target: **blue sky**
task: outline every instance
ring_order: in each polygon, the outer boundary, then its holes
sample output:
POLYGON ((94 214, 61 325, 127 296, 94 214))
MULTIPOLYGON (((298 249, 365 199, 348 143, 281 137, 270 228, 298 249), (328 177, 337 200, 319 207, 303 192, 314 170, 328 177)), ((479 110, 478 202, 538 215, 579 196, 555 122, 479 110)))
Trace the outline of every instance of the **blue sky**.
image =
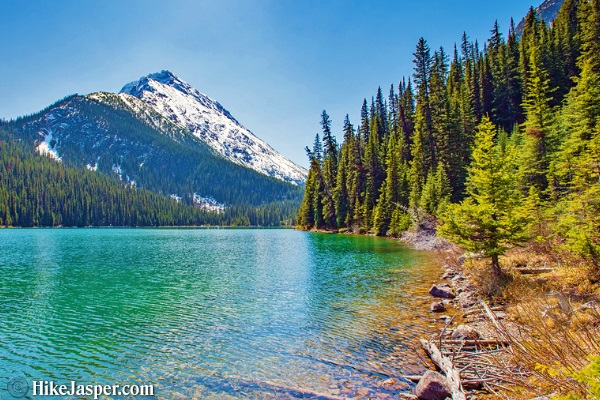
POLYGON ((468 0, 390 1, 237 0, 189 1, 165 0, 48 1, 28 2, 0 0, 2 7, 0 18, 0 118, 10 118, 35 112, 68 94, 101 91, 117 92, 126 83, 153 72, 168 69, 204 93, 220 102, 245 126, 293 161, 306 166, 304 146, 311 144, 315 133, 319 131, 320 112, 325 108, 330 114, 336 134, 340 138, 343 118, 347 112, 356 125, 363 97, 370 98, 380 85, 387 96, 391 82, 396 85, 402 77, 412 74, 412 53, 419 37, 423 36, 433 49, 443 45, 449 53, 464 31, 473 39, 486 40, 496 18, 505 33, 512 17, 518 22, 531 5, 538 6, 530 0, 482 1, 468 0))

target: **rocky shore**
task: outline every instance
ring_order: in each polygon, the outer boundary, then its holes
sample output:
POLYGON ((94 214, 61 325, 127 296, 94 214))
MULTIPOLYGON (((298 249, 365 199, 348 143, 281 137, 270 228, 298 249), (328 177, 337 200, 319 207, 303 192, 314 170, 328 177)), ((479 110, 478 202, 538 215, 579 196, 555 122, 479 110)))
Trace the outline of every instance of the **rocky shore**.
MULTIPOLYGON (((437 371, 429 370, 421 377, 412 395, 403 395, 407 399, 442 400, 447 398, 474 400, 503 387, 511 374, 510 368, 498 368, 494 363, 490 362, 491 358, 498 359, 502 357, 508 345, 498 330, 499 322, 506 318, 506 314, 502 306, 489 307, 479 296, 476 288, 469 280, 462 267, 466 258, 464 255, 445 263, 439 282, 435 282, 428 291, 431 298, 430 311, 439 315, 439 319, 446 324, 441 332, 432 332, 431 338, 422 339, 422 345, 436 367, 437 371)), ((430 234, 413 234, 417 242, 430 251, 432 246, 439 247, 450 252, 452 245, 439 238, 432 238, 430 234)), ((503 322, 502 329, 506 328, 503 322)))

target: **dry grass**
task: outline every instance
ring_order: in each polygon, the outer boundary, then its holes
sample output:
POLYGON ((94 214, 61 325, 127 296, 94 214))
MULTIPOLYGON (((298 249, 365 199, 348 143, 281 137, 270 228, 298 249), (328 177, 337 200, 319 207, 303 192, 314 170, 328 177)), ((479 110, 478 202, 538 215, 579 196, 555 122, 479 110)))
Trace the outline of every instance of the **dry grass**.
MULTIPOLYGON (((511 251, 501 261, 509 279, 503 282, 494 295, 511 305, 507 309, 511 321, 519 325, 520 335, 504 334, 511 343, 513 363, 531 373, 527 378, 520 377, 515 392, 507 398, 530 398, 536 395, 571 393, 585 399, 588 386, 575 380, 572 375, 590 363, 590 356, 600 356, 600 293, 599 286, 593 275, 593 267, 570 254, 558 252, 544 244, 536 243, 525 248, 511 251), (514 268, 554 268, 553 272, 541 275, 521 275, 514 268)), ((495 280, 485 276, 482 266, 473 261, 473 282, 490 292, 495 280)))
POLYGON ((587 365, 592 355, 600 355, 600 309, 596 303, 580 303, 569 301, 567 297, 557 294, 549 297, 542 297, 512 306, 509 312, 513 319, 518 322, 523 332, 522 337, 507 337, 511 342, 513 360, 515 364, 531 372, 531 376, 519 380, 520 391, 537 395, 552 394, 574 394, 586 399, 587 386, 573 379, 573 374, 587 365))
MULTIPOLYGON (((513 249, 500 259, 503 275, 498 278, 491 273, 490 259, 469 257, 462 266, 463 272, 482 297, 497 303, 507 304, 508 319, 504 324, 503 332, 497 332, 500 336, 511 342, 510 362, 520 370, 529 373, 515 377, 516 384, 507 393, 494 395, 494 398, 519 399, 528 399, 538 396, 552 394, 562 395, 571 394, 584 399, 589 386, 573 378, 574 374, 590 363, 590 356, 600 356, 600 276, 594 266, 564 250, 560 244, 549 240, 530 243, 526 247, 513 249), (549 268, 554 271, 545 274, 525 275, 518 272, 522 268, 549 268)), ((459 253, 455 250, 439 253, 439 261, 457 270, 462 267, 456 262, 459 253)), ((504 364, 508 361, 504 358, 497 362, 504 364)))
POLYGON ((509 270, 504 270, 500 277, 492 273, 490 260, 486 259, 467 259, 463 266, 463 272, 468 276, 471 283, 476 287, 479 294, 495 302, 503 300, 504 290, 510 283, 514 281, 514 274, 509 270))
MULTIPOLYGON (((515 376, 516 384, 511 391, 498 396, 510 399, 529 399, 536 396, 551 394, 572 394, 585 399, 588 386, 574 379, 573 375, 590 363, 590 356, 600 356, 600 282, 593 266, 565 251, 556 243, 540 241, 510 251, 500 259, 503 270, 502 276, 497 277, 492 274, 489 259, 468 258, 462 268, 480 294, 493 302, 506 304, 509 318, 504 332, 498 333, 511 342, 511 363, 522 370, 529 372, 528 376, 515 376), (552 268, 553 272, 540 275, 523 275, 517 271, 521 268, 552 268), (507 328, 518 327, 518 333, 507 328)), ((450 264, 449 258, 456 257, 454 253, 443 262, 450 264)))

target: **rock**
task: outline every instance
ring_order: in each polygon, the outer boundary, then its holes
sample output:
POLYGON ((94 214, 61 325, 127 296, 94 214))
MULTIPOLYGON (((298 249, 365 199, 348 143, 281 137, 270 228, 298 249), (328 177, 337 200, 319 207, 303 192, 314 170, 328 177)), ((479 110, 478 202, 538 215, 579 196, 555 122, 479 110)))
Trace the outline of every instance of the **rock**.
POLYGON ((451 336, 453 340, 465 340, 467 339, 472 340, 476 340, 481 338, 478 332, 473 328, 469 326, 461 324, 454 331, 451 336))
POLYGON ((453 282, 462 281, 466 279, 464 275, 460 273, 458 274, 457 274, 453 277, 452 277, 451 281, 453 282))
POLYGON ((462 292, 458 297, 459 306, 464 309, 472 306, 476 304, 477 300, 471 296, 472 295, 468 292, 462 292))
POLYGON ((430 307, 430 308, 432 312, 442 312, 446 310, 445 306, 444 305, 441 301, 435 301, 434 303, 433 301, 430 307))
POLYGON ((387 391, 391 391, 404 390, 408 388, 409 386, 408 384, 396 378, 391 378, 384 380, 379 386, 383 389, 387 391))
POLYGON ((442 279, 451 279, 458 274, 460 274, 460 271, 457 269, 453 267, 446 265, 445 265, 442 267, 445 271, 443 275, 442 274, 442 279))
POLYGON ((452 293, 452 288, 447 284, 445 283, 441 283, 443 284, 434 285, 430 288, 429 293, 431 295, 435 297, 442 298, 454 298, 455 296, 453 292, 452 293))
POLYGON ((453 279, 453 277, 457 274, 452 270, 447 270, 442 276, 441 278, 444 279, 453 279))
POLYGON ((448 387, 446 377, 435 371, 428 370, 422 377, 415 388, 414 392, 417 397, 422 400, 443 400, 451 395, 451 393, 448 387))
POLYGON ((501 319, 506 319, 507 317, 507 316, 506 312, 502 311, 494 311, 496 318, 501 319))

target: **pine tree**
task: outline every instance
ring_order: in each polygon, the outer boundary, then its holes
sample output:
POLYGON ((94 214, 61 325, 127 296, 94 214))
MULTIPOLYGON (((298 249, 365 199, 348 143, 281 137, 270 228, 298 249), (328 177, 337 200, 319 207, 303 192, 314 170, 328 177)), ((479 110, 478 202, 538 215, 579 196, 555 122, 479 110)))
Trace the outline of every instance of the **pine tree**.
POLYGON ((515 150, 509 143, 495 143, 496 128, 486 116, 479 125, 476 135, 471 164, 468 170, 467 191, 469 196, 462 203, 450 205, 442 217, 442 224, 438 233, 460 244, 470 251, 481 252, 492 260, 492 271, 497 276, 501 274, 499 258, 511 245, 521 243, 527 239, 526 232, 528 217, 522 214, 522 198, 518 188, 518 174, 516 173, 515 150))
POLYGON ((549 80, 547 73, 544 69, 539 49, 533 44, 530 48, 529 62, 530 70, 527 85, 526 97, 523 102, 523 107, 526 112, 527 118, 523 125, 524 133, 521 155, 521 167, 526 186, 534 185, 541 194, 549 187, 547 178, 549 137, 553 123, 553 110, 549 107, 553 97, 550 95, 549 80))
POLYGON ((581 26, 580 36, 582 53, 577 63, 582 72, 567 97, 567 102, 561 115, 566 137, 553 164, 553 169, 562 187, 566 188, 566 192, 557 205, 558 232, 567 238, 569 247, 590 260, 599 268, 600 264, 600 201, 600 136, 600 0, 593 0, 580 3, 580 14, 581 26))
POLYGON ((331 131, 331 120, 324 109, 321 116, 321 123, 323 134, 323 163, 322 161, 323 189, 322 199, 323 207, 323 215, 324 223, 327 228, 334 229, 336 222, 334 198, 333 194, 336 183, 338 160, 338 148, 336 140, 331 131))
POLYGON ((310 162, 310 167, 305 188, 305 194, 297 218, 299 226, 305 229, 319 228, 323 227, 323 203, 324 183, 321 169, 321 165, 323 160, 322 151, 322 145, 318 132, 314 141, 312 150, 307 147, 305 149, 310 162))
POLYGON ((386 160, 386 177, 381 187, 376 207, 374 211, 373 224, 373 232, 378 235, 385 235, 390 227, 393 212, 398 209, 405 208, 407 204, 408 196, 408 186, 406 181, 405 164, 402 158, 402 137, 398 133, 390 135, 390 138, 386 160))
POLYGON ((344 138, 341 150, 341 154, 337 171, 336 183, 333 195, 336 215, 336 224, 338 228, 343 227, 349 228, 353 219, 350 198, 352 179, 352 164, 354 161, 355 135, 354 128, 350 122, 348 114, 344 121, 344 138))
POLYGON ((406 84, 404 78, 399 87, 398 117, 401 130, 404 136, 403 158, 408 161, 411 159, 410 149, 412 144, 412 139, 414 132, 414 116, 415 110, 414 95, 412 89, 411 79, 409 78, 406 84))
POLYGON ((417 89, 417 102, 415 115, 415 129, 420 131, 422 143, 424 146, 423 161, 425 169, 425 174, 436 165, 435 142, 430 94, 430 87, 433 61, 431 57, 429 47, 424 39, 420 37, 414 55, 414 79, 417 89))

